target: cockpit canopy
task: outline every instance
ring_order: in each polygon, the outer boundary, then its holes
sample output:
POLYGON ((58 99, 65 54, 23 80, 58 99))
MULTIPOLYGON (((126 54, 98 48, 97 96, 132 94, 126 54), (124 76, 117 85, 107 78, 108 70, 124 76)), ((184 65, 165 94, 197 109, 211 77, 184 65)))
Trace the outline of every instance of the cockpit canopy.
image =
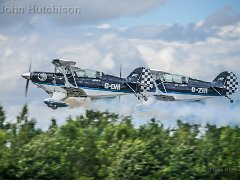
POLYGON ((175 74, 159 74, 156 76, 156 80, 160 80, 162 82, 170 82, 174 83, 187 84, 189 80, 189 77, 181 75, 175 74))
POLYGON ((95 70, 87 69, 82 69, 75 67, 74 66, 73 71, 77 77, 93 78, 101 78, 102 74, 101 72, 95 70))

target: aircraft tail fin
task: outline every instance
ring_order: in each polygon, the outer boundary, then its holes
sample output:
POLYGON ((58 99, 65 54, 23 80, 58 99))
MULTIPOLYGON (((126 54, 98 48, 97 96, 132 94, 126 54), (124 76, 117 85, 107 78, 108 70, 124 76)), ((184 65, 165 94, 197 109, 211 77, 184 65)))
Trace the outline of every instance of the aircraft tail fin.
POLYGON ((140 91, 142 92, 151 91, 155 89, 154 84, 154 80, 151 72, 150 69, 144 67, 140 67, 138 68, 137 68, 130 73, 130 74, 127 78, 130 82, 134 82, 140 84, 140 91))
POLYGON ((234 73, 227 71, 225 71, 221 73, 213 80, 212 85, 215 87, 223 88, 223 95, 227 95, 225 96, 232 95, 238 88, 238 82, 237 77, 234 73))

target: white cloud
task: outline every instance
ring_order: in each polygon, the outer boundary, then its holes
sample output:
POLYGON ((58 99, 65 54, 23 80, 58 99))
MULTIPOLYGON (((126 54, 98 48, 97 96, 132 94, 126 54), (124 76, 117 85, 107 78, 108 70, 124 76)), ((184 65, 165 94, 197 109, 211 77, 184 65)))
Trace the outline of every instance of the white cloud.
POLYGON ((232 7, 228 6, 224 6, 213 13, 205 19, 202 25, 202 26, 206 27, 221 26, 227 26, 233 24, 240 21, 240 13, 234 10, 232 7))
POLYGON ((166 71, 170 70, 170 66, 171 67, 173 63, 175 63, 174 57, 174 53, 175 49, 174 48, 169 46, 164 48, 160 48, 157 50, 154 49, 146 46, 147 45, 139 45, 138 47, 139 51, 142 56, 143 59, 147 62, 148 66, 153 68, 156 69, 162 69, 164 66, 164 70, 166 71))
POLYGON ((199 28, 204 24, 204 20, 201 20, 196 23, 196 27, 199 28))
POLYGON ((235 38, 240 39, 239 30, 235 28, 238 27, 238 23, 240 22, 240 13, 229 7, 223 7, 214 12, 205 19, 201 20, 198 22, 185 25, 178 24, 164 25, 146 25, 135 27, 131 27, 124 31, 120 31, 122 35, 128 38, 141 39, 170 41, 175 42, 173 41, 195 42, 204 41, 209 38, 222 38, 228 35, 228 38, 235 38))
MULTIPOLYGON (((239 78, 240 56, 240 41, 239 34, 240 24, 233 23, 233 24, 224 25, 218 28, 211 30, 202 28, 203 25, 196 30, 196 25, 182 26, 173 25, 171 26, 157 26, 148 28, 148 34, 152 34, 151 39, 140 31, 133 37, 127 34, 130 30, 128 29, 121 31, 111 28, 111 32, 96 30, 96 26, 86 29, 82 28, 72 29, 67 28, 63 31, 54 26, 49 25, 34 33, 30 32, 25 27, 26 33, 21 34, 16 34, 14 30, 5 35, 0 35, 0 52, 1 56, 0 65, 0 70, 1 74, 0 79, 1 89, 0 87, 1 101, 6 107, 10 119, 13 119, 20 110, 23 103, 28 102, 30 105, 31 116, 44 120, 40 122, 40 126, 46 128, 50 118, 54 116, 64 123, 64 118, 70 114, 75 115, 82 112, 83 108, 67 108, 53 111, 45 106, 42 102, 44 98, 49 96, 46 93, 36 88, 31 85, 29 91, 29 98, 25 101, 24 92, 25 80, 20 77, 21 73, 27 71, 30 58, 32 58, 32 70, 47 71, 54 70, 51 61, 54 58, 60 58, 71 59, 77 61, 77 65, 82 68, 90 68, 103 71, 111 74, 118 75, 120 65, 122 64, 123 76, 127 76, 134 68, 142 66, 147 66, 151 68, 188 75, 192 77, 210 81, 214 79, 220 71, 229 70, 237 73, 239 78), (186 40, 180 39, 183 34, 188 35, 186 40), (158 37, 160 31, 163 38, 158 37), (200 38, 195 36, 204 34, 200 38), (165 37, 163 32, 168 32, 165 37), (43 118, 41 112, 45 112, 43 118), (199 31, 196 33, 191 33, 195 31, 199 31), (92 36, 85 36, 89 34, 92 36)), ((239 108, 239 104, 235 106, 230 106, 227 100, 218 99, 216 102, 212 102, 201 105, 197 104, 191 105, 185 104, 160 102, 152 106, 145 108, 136 107, 135 97, 121 99, 120 105, 118 101, 110 103, 106 99, 99 102, 94 102, 89 108, 93 108, 99 110, 108 110, 119 113, 123 115, 133 115, 136 121, 141 120, 145 122, 151 117, 166 119, 165 122, 170 119, 177 119, 181 118, 188 122, 195 122, 202 123, 199 119, 203 119, 204 123, 210 122, 220 125, 233 124, 237 124, 239 108), (200 111, 192 111, 193 107, 200 111), (216 116, 219 111, 224 112, 216 116), (216 123, 216 119, 222 121, 216 123), (224 122, 224 118, 229 120, 224 122)), ((170 126, 175 123, 171 121, 170 126)))
POLYGON ((0 34, 0 43, 6 42, 5 41, 9 38, 7 36, 0 34))
POLYGON ((225 37, 232 38, 239 38, 240 36, 240 23, 236 24, 238 25, 231 25, 225 26, 220 29, 219 33, 218 33, 220 37, 222 37, 227 38, 225 37))
POLYGON ((112 28, 111 27, 111 25, 109 24, 102 24, 98 26, 95 27, 98 29, 104 30, 112 28))
POLYGON ((102 65, 104 69, 113 69, 115 65, 113 59, 113 54, 111 53, 107 53, 109 54, 106 54, 104 58, 102 60, 102 65))
POLYGON ((6 48, 4 53, 3 56, 4 59, 11 55, 12 55, 13 52, 11 48, 6 48))
POLYGON ((114 19, 120 17, 131 16, 135 16, 143 14, 156 8, 163 4, 167 0, 147 0, 149 1, 141 0, 123 0, 119 1, 111 0, 103 0, 99 1, 93 0, 84 0, 78 1, 70 0, 66 1, 50 0, 52 1, 44 0, 33 1, 29 0, 8 1, 4 0, 2 4, 7 7, 11 7, 13 5, 16 7, 20 7, 25 10, 23 14, 19 14, 16 16, 10 15, 5 13, 0 16, 0 20, 3 25, 9 25, 9 26, 13 23, 21 23, 31 26, 32 20, 42 18, 48 17, 48 19, 53 20, 57 23, 66 25, 70 24, 75 25, 86 23, 94 23, 99 22, 105 20, 109 20, 114 19), (29 14, 29 6, 39 8, 39 12, 44 12, 41 7, 48 7, 52 8, 53 6, 59 8, 60 6, 66 8, 76 8, 80 9, 80 13, 65 13, 61 14, 57 13, 33 13, 29 14))

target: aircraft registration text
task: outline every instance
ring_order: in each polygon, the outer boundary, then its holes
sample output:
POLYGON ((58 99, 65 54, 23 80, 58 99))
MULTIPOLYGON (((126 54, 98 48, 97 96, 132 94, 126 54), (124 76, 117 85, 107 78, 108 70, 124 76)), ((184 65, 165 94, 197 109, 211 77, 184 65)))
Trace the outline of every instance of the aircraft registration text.
POLYGON ((119 90, 120 90, 120 84, 113 84, 105 83, 105 87, 104 85, 105 89, 119 90))
POLYGON ((200 88, 192 87, 191 91, 194 93, 197 92, 195 93, 206 94, 208 93, 208 88, 200 88))

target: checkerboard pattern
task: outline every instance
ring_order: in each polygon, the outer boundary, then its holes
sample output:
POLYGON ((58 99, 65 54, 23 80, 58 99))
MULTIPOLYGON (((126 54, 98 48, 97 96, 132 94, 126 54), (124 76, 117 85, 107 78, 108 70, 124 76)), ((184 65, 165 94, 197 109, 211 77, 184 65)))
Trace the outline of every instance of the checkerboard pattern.
POLYGON ((141 92, 147 91, 151 90, 154 86, 154 80, 150 71, 151 70, 147 68, 143 68, 142 70, 141 79, 141 85, 142 83, 141 88, 141 92))
POLYGON ((238 83, 237 78, 235 74, 231 72, 228 72, 228 75, 225 82, 224 87, 225 89, 226 87, 226 93, 227 97, 228 95, 232 95, 237 89, 238 87, 238 83))

